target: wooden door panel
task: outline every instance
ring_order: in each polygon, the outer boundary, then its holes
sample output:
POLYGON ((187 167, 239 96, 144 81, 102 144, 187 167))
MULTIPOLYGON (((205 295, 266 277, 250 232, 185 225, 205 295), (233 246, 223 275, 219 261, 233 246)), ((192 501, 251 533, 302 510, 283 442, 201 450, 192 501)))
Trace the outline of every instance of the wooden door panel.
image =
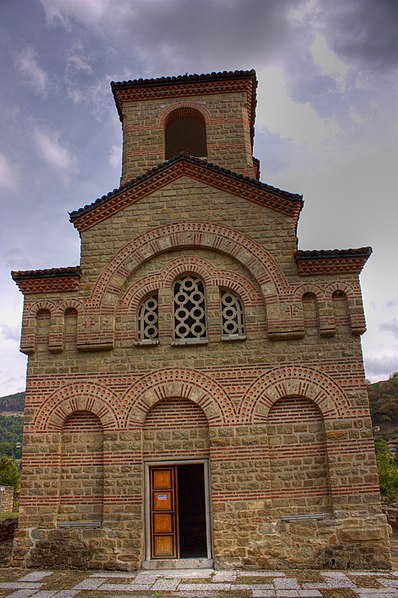
POLYGON ((150 474, 151 511, 150 515, 151 523, 151 554, 152 558, 177 558, 178 555, 177 510, 177 497, 176 470, 175 466, 166 466, 162 467, 151 467, 150 474))
POLYGON ((167 535, 163 535, 161 536, 154 536, 154 554, 157 558, 162 557, 174 558, 174 535, 165 536, 167 535))
POLYGON ((173 533, 173 516, 170 514, 159 514, 157 513, 153 515, 153 529, 154 533, 173 533))
POLYGON ((153 469, 153 488, 154 490, 163 488, 167 489, 168 488, 172 488, 173 484, 173 473, 170 469, 160 470, 153 469))
POLYGON ((157 491, 153 493, 153 511, 169 511, 173 510, 173 493, 170 491, 163 491, 160 493, 157 491))

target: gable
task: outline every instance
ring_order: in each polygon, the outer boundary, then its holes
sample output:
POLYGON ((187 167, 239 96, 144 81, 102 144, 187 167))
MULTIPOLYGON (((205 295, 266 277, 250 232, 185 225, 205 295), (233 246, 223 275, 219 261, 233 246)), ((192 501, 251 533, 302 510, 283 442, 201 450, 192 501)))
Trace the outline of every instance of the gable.
POLYGON ((296 227, 303 202, 301 195, 289 193, 244 176, 232 172, 200 159, 194 158, 186 154, 181 154, 119 188, 98 199, 92 204, 70 213, 70 220, 80 232, 85 231, 145 197, 181 178, 186 177, 205 184, 216 189, 224 191, 291 217, 296 227))

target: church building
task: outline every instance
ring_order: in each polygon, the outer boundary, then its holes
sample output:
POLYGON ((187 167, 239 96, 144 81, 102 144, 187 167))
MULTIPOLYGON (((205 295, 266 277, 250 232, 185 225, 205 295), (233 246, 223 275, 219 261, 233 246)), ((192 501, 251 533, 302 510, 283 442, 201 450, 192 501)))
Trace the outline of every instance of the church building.
POLYGON ((28 357, 19 529, 14 544, 13 563, 33 567, 69 566, 126 570, 188 567, 247 568, 317 567, 322 568, 385 568, 389 567, 388 526, 381 508, 371 422, 360 341, 365 325, 359 277, 372 249, 298 250, 297 230, 303 197, 260 181, 259 161, 253 157, 257 80, 253 70, 112 82, 112 90, 123 129, 123 155, 120 187, 69 214, 81 238, 81 265, 11 273, 24 297, 21 349, 28 357))

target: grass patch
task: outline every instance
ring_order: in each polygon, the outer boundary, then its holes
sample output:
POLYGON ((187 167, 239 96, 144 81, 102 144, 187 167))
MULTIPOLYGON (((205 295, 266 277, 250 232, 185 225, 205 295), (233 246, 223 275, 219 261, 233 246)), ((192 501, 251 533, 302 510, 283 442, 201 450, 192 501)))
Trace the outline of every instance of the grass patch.
POLYGON ((18 512, 0 512, 0 521, 18 517, 18 512))

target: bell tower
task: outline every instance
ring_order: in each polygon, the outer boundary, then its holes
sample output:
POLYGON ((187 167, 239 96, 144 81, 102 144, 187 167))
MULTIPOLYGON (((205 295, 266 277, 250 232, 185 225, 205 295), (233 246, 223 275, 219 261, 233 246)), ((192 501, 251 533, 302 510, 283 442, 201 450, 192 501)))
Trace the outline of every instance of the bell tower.
POLYGON ((257 162, 252 156, 257 84, 255 70, 215 73, 204 75, 186 75, 156 79, 115 82, 111 84, 123 131, 123 154, 121 183, 124 184, 183 151, 243 175, 257 179, 257 162))

